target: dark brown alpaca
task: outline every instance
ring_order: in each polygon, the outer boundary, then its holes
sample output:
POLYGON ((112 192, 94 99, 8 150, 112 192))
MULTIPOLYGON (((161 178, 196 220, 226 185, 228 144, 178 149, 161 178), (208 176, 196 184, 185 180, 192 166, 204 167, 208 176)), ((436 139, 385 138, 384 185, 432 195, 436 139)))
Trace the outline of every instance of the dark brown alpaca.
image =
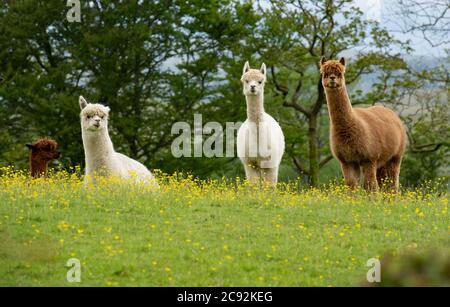
POLYGON ((35 178, 47 175, 48 163, 53 159, 57 159, 60 157, 60 153, 57 149, 57 144, 55 141, 48 139, 40 139, 33 144, 25 144, 29 149, 29 159, 31 174, 31 176, 35 178))
POLYGON ((342 57, 340 61, 331 60, 327 62, 323 57, 320 64, 321 68, 322 82, 325 90, 330 119, 330 139, 332 153, 340 162, 346 184, 352 187, 357 187, 359 183, 359 178, 362 170, 365 190, 377 191, 382 183, 390 183, 393 189, 398 190, 400 167, 406 143, 406 131, 399 117, 390 109, 380 106, 375 106, 367 108, 353 108, 348 97, 345 81, 345 61, 342 57))

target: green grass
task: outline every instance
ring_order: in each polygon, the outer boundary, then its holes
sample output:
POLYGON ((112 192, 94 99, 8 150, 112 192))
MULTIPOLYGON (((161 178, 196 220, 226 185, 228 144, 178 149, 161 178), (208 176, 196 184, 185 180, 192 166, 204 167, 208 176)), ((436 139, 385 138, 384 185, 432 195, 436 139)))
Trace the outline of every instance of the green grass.
POLYGON ((369 267, 365 265, 369 258, 379 257, 389 252, 394 254, 410 249, 418 250, 429 246, 448 250, 448 199, 446 194, 414 192, 405 192, 400 195, 387 194, 367 195, 363 193, 350 193, 339 187, 331 187, 327 189, 298 191, 292 186, 285 187, 276 192, 214 182, 200 182, 189 179, 168 178, 159 192, 152 192, 110 183, 94 188, 85 189, 77 178, 30 181, 20 176, 6 175, 0 178, 0 286, 96 286, 125 285, 154 286, 321 286, 362 285, 369 267), (82 267, 81 284, 66 282, 66 263, 69 258, 79 258, 82 267))

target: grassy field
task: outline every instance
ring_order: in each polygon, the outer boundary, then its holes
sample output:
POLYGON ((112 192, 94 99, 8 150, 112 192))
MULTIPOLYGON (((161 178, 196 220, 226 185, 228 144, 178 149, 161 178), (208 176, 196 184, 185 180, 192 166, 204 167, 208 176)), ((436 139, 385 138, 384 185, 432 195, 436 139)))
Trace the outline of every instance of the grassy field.
POLYGON ((283 185, 278 191, 260 190, 240 184, 198 181, 189 177, 173 176, 164 178, 160 191, 152 192, 143 188, 120 186, 112 180, 97 187, 86 188, 76 176, 58 175, 48 180, 30 180, 21 174, 4 171, 0 179, 0 285, 65 286, 108 286, 125 285, 160 286, 334 286, 363 284, 368 268, 366 264, 369 258, 380 257, 388 252, 395 254, 406 250, 433 247, 440 249, 449 249, 448 197, 446 193, 438 193, 430 187, 427 191, 405 191, 397 195, 387 193, 368 195, 361 192, 350 192, 339 186, 317 189, 300 190, 295 184, 283 185), (66 263, 69 258, 78 258, 81 263, 81 283, 70 283, 66 281, 67 268, 66 263))

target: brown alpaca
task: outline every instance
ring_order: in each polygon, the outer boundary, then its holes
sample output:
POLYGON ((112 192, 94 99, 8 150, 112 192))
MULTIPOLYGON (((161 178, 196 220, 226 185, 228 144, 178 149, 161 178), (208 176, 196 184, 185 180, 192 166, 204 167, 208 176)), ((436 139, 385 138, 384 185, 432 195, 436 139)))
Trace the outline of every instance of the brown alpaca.
POLYGON ((375 106, 367 108, 353 108, 349 99, 344 78, 345 70, 345 61, 342 57, 340 61, 331 60, 327 61, 323 57, 320 63, 322 79, 327 101, 330 119, 330 140, 332 153, 340 162, 346 185, 353 187, 358 186, 361 169, 363 174, 364 187, 366 190, 377 191, 382 183, 390 183, 392 189, 398 190, 400 167, 406 143, 406 131, 399 117, 390 109, 380 106, 375 106))
POLYGON ((31 174, 31 176, 35 178, 47 175, 48 163, 53 159, 57 159, 60 157, 60 153, 57 149, 57 144, 55 141, 48 139, 40 139, 33 144, 25 144, 29 149, 29 159, 31 174))

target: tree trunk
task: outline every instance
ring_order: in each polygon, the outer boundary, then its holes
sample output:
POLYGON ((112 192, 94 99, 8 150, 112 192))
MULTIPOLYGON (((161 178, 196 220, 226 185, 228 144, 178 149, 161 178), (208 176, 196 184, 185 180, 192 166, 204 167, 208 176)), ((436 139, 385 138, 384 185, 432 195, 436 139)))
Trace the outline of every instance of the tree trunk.
POLYGON ((311 186, 317 186, 319 183, 319 173, 321 166, 319 154, 318 124, 318 120, 320 111, 326 100, 325 95, 322 84, 321 76, 320 75, 317 84, 318 97, 308 117, 308 121, 309 127, 308 131, 309 153, 309 163, 310 169, 309 173, 310 183, 311 186))
POLYGON ((318 156, 319 147, 317 135, 317 114, 311 114, 309 120, 308 138, 309 146, 309 182, 311 186, 317 186, 319 182, 319 154, 318 156))

